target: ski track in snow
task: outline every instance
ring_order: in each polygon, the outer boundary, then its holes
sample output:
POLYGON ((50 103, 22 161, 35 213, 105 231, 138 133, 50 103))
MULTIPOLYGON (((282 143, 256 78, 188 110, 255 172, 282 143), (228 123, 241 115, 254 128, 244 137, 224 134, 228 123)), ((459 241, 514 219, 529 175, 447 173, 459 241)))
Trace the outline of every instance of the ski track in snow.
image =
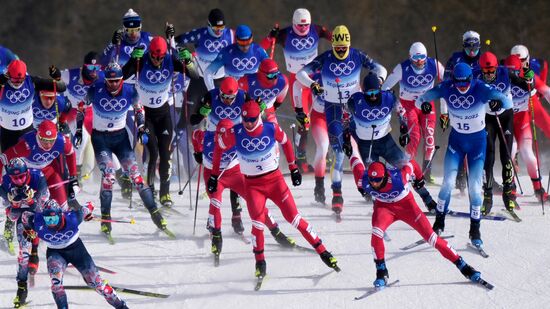
MULTIPOLYGON (((280 249, 276 246, 266 246, 267 276, 260 291, 255 292, 254 262, 251 245, 247 245, 232 231, 228 191, 224 192, 223 227, 224 244, 219 267, 214 267, 206 224, 208 199, 200 199, 199 204, 196 235, 192 236, 194 211, 189 211, 187 190, 182 197, 174 193, 175 208, 184 215, 167 214, 169 228, 177 234, 177 240, 171 240, 155 228, 143 206, 130 210, 127 202, 121 199, 119 190, 114 191, 113 218, 135 217, 136 225, 113 223, 113 235, 117 243, 111 247, 99 232, 99 223, 94 221, 81 224, 81 237, 97 265, 113 270, 118 274, 102 274, 103 278, 117 286, 171 295, 167 300, 128 294, 121 294, 131 308, 152 308, 157 305, 163 308, 310 308, 463 308, 545 308, 550 301, 550 244, 549 215, 542 216, 540 204, 532 197, 517 197, 522 209, 517 212, 524 222, 518 223, 508 220, 501 222, 482 220, 481 232, 489 258, 485 259, 464 245, 468 240, 469 219, 447 217, 445 234, 455 234, 450 242, 464 259, 481 272, 484 279, 496 286, 491 292, 468 282, 453 265, 427 244, 405 251, 398 249, 419 239, 419 235, 401 221, 387 229, 392 241, 386 243, 386 260, 391 280, 401 280, 395 286, 358 301, 353 299, 363 294, 376 278, 370 243, 372 204, 365 203, 354 187, 352 175, 344 175, 344 194, 345 204, 341 223, 335 223, 330 208, 312 205, 314 180, 312 175, 306 175, 302 186, 291 188, 301 213, 313 226, 329 250, 337 257, 341 272, 337 273, 325 266, 316 254, 294 250, 280 249)), ((3 248, 0 252, 0 308, 11 307, 16 288, 16 257, 10 255, 3 248)), ((45 261, 45 246, 40 246, 40 266, 34 287, 29 290, 30 308, 54 308, 45 261)), ((70 306, 74 308, 109 308, 108 304, 95 291, 67 291, 70 306)), ((279 210, 271 203, 267 203, 283 232, 292 237, 302 246, 309 246, 297 231, 285 222, 279 210)), ((83 192, 79 196, 80 203, 92 199, 99 214, 98 183, 88 180, 83 185, 83 192)), ((468 212, 468 196, 460 197, 455 189, 451 201, 451 209, 468 212)), ((64 280, 65 285, 82 285, 83 281, 75 268, 68 268, 64 280)), ((246 233, 250 234, 250 221, 244 209, 243 214, 246 233)), ((496 195, 493 209, 502 209, 502 201, 496 195)), ((427 186, 435 199, 440 188, 436 186, 427 186)), ((330 202, 330 184, 328 176, 324 184, 330 202)), ((266 244, 276 244, 266 229, 266 244)), ((196 184, 193 180, 192 191, 194 203, 196 184)), ((529 177, 523 176, 522 183, 529 184, 529 177)), ((533 189, 523 187, 531 195, 533 189)), ((134 203, 139 198, 134 193, 134 203)))

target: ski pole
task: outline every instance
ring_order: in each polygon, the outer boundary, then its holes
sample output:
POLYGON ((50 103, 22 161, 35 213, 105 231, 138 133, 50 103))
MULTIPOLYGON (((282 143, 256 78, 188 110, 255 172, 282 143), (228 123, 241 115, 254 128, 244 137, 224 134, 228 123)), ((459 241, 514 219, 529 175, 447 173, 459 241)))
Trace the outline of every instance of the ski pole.
MULTIPOLYGON (((271 44, 270 59, 273 59, 274 55, 275 48, 276 42, 276 37, 274 37, 272 42, 271 44)), ((279 28, 279 24, 277 22, 275 25, 275 28, 279 28)))
POLYGON ((94 217, 93 220, 96 221, 112 223, 121 223, 134 224, 136 223, 133 217, 129 220, 125 220, 109 219, 103 219, 99 217, 94 217))
POLYGON ((372 155, 372 148, 374 140, 373 140, 375 132, 376 125, 374 124, 371 125, 372 131, 371 138, 369 148, 369 152, 368 157, 367 164, 366 168, 369 168, 368 167, 372 162, 371 153, 372 155))
POLYGON ((520 188, 520 192, 523 196, 523 192, 521 184, 518 176, 518 172, 515 165, 514 165, 511 157, 511 153, 508 146, 499 117, 498 116, 497 112, 494 112, 498 127, 503 140, 507 155, 509 161, 512 166, 512 169, 514 173, 514 177, 515 177, 518 184, 519 190, 520 188))
POLYGON ((203 166, 202 164, 199 164, 199 171, 197 183, 197 187, 195 201, 194 221, 193 226, 193 235, 195 235, 196 226, 197 216, 198 202, 200 186, 201 174, 202 174, 203 166))
MULTIPOLYGON (((540 183, 542 187, 542 176, 540 170, 539 148, 538 142, 537 139, 535 122, 534 117, 535 119, 534 107, 531 94, 531 84, 528 84, 529 98, 529 106, 531 114, 531 123, 534 145, 535 143, 535 152, 537 163, 537 170, 538 178, 540 182, 540 183)), ((541 195, 541 202, 542 212, 543 216, 545 214, 544 205, 544 197, 542 193, 541 195)))
POLYGON ((431 29, 432 29, 433 37, 434 47, 436 62, 436 67, 437 75, 439 82, 441 79, 441 77, 439 73, 439 67, 438 54, 437 45, 436 34, 437 26, 433 25, 431 29))
POLYGON ((422 174, 424 174, 429 171, 431 170, 431 166, 436 154, 440 147, 439 145, 435 145, 435 149, 433 154, 431 158, 426 165, 425 169, 422 172, 422 174))
POLYGON ((290 126, 290 127, 292 131, 292 138, 294 146, 294 148, 293 146, 294 151, 296 157, 296 149, 298 146, 296 143, 296 139, 295 128, 296 126, 293 122, 290 126))
MULTIPOLYGON (((133 137, 133 147, 132 152, 135 156, 135 149, 138 141, 136 139, 136 132, 135 131, 137 127, 137 118, 135 114, 134 115, 134 124, 133 128, 134 132, 133 137)), ((136 58, 136 71, 135 75, 136 75, 135 87, 137 88, 139 84, 139 70, 140 58, 136 58)), ((133 179, 131 179, 132 182, 130 190, 130 198, 129 209, 133 210, 133 189, 134 185, 133 183, 133 179)), ((132 214, 132 218, 133 220, 133 216, 132 214)))

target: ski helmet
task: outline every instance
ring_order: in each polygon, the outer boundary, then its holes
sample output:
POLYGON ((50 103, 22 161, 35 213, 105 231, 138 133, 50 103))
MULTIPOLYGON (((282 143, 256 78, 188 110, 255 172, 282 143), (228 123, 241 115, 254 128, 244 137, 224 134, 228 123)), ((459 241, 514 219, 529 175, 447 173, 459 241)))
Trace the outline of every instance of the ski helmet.
POLYGON ((380 96, 379 96, 381 89, 380 81, 377 75, 373 73, 370 73, 364 77, 362 87, 363 87, 363 91, 367 100, 367 102, 377 102, 380 96))
POLYGON ((221 133, 222 134, 224 133, 233 127, 234 124, 233 123, 230 119, 226 118, 219 121, 216 128, 217 133, 221 133))
POLYGON ((124 14, 123 19, 123 24, 124 28, 141 28, 141 17, 131 8, 124 14))
POLYGON ((243 122, 255 122, 259 116, 261 112, 259 104, 255 101, 251 99, 244 103, 242 107, 242 112, 243 122))
POLYGON ((119 64, 115 62, 110 62, 107 66, 104 71, 106 81, 107 80, 113 80, 122 79, 123 75, 122 70, 119 64))
POLYGON ((43 150, 49 151, 53 146, 57 138, 58 133, 56 124, 49 120, 43 120, 38 127, 37 132, 37 137, 39 145, 43 150))
POLYGON ((149 47, 149 54, 153 57, 157 59, 159 59, 166 56, 167 50, 167 44, 165 39, 159 36, 155 36, 151 41, 149 47))
POLYGON ((89 82, 95 80, 97 77, 98 71, 102 70, 101 69, 101 65, 99 62, 99 58, 98 54, 94 51, 89 51, 84 57, 82 71, 82 73, 84 80, 89 82))
POLYGON ((249 26, 245 25, 239 25, 236 30, 236 39, 239 41, 251 41, 252 39, 252 31, 249 26))
POLYGON ((42 215, 45 223, 49 228, 59 228, 63 223, 63 214, 61 206, 54 199, 50 199, 44 203, 42 211, 42 215))
POLYGON ((388 174, 385 166, 382 162, 378 161, 376 161, 371 163, 368 167, 367 171, 367 175, 369 183, 375 189, 379 189, 384 187, 387 182, 388 176, 388 174), (380 182, 382 183, 375 188, 372 183, 378 183, 380 182))
POLYGON ((461 63, 456 64, 453 70, 453 78, 454 84, 460 92, 464 93, 469 89, 472 78, 472 71, 469 65, 466 64, 461 62, 461 63))
POLYGON ((339 25, 334 28, 332 35, 332 46, 334 55, 337 59, 342 60, 346 58, 349 54, 349 49, 351 45, 351 37, 348 28, 344 25, 339 25))
POLYGON ((225 78, 221 81, 220 88, 220 96, 222 100, 225 104, 231 104, 235 100, 238 90, 238 84, 235 78, 229 76, 225 78))
POLYGON ((6 173, 10 178, 13 183, 17 186, 21 186, 27 182, 29 174, 30 173, 24 160, 19 157, 17 157, 10 160, 6 166, 6 173))
POLYGON ((496 55, 490 52, 485 52, 480 56, 479 63, 479 64, 482 69, 491 68, 496 68, 498 65, 498 61, 496 55))
POLYGON ((424 68, 427 60, 427 52, 426 48, 423 43, 419 42, 414 42, 411 46, 409 50, 409 58, 414 68, 418 69, 420 70, 424 68))
POLYGON ((518 76, 522 76, 523 75, 522 64, 520 59, 518 55, 514 54, 513 54, 509 56, 504 60, 504 64, 508 69, 510 71, 518 76))
POLYGON ((470 30, 470 31, 465 32, 463 35, 463 44, 464 52, 470 57, 475 57, 478 55, 480 48, 480 37, 479 33, 470 30))
POLYGON ((258 79, 263 83, 276 82, 277 78, 280 73, 277 63, 273 60, 269 58, 265 58, 260 64, 259 69, 258 79))
POLYGON ((10 62, 7 68, 7 72, 9 76, 9 81, 11 85, 15 88, 17 88, 21 87, 23 83, 27 73, 27 68, 26 63, 21 60, 17 59, 10 62))
POLYGON ((208 16, 208 30, 211 35, 215 37, 220 37, 223 33, 223 31, 225 28, 224 14, 223 13, 220 9, 216 8, 211 10, 208 16))
POLYGON ((303 36, 309 33, 311 22, 311 15, 309 11, 307 9, 303 8, 299 8, 294 11, 293 16, 293 29, 298 35, 303 36))
POLYGON ((524 61, 529 58, 529 52, 526 46, 522 45, 516 45, 511 49, 510 53, 511 55, 514 54, 519 56, 520 60, 524 61))

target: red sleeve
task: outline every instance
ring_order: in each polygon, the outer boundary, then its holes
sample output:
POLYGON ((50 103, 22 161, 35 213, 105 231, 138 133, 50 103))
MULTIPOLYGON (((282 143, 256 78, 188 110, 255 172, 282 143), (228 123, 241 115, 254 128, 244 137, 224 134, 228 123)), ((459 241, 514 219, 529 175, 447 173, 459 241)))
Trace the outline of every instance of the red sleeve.
POLYGON ((69 175, 72 177, 76 177, 77 175, 76 157, 76 153, 69 138, 70 137, 64 136, 64 154, 65 152, 67 167, 68 165, 69 175))
POLYGON ((289 86, 288 78, 283 74, 281 74, 285 81, 285 86, 281 92, 277 95, 276 100, 277 103, 282 104, 285 99, 288 92, 289 86))
POLYGON ((314 26, 320 38, 324 38, 329 41, 333 40, 332 39, 332 34, 325 26, 315 25, 314 26))
POLYGON ((238 84, 240 89, 246 92, 248 92, 248 90, 249 88, 247 75, 245 75, 240 78, 239 77, 238 84))
POLYGON ((192 133, 192 143, 194 150, 195 153, 198 153, 203 152, 203 146, 205 131, 204 131, 200 129, 195 129, 192 133))
POLYGON ((411 175, 415 179, 421 179, 423 178, 423 174, 421 169, 417 162, 414 160, 410 160, 402 169, 402 173, 403 181, 407 183, 411 175))
POLYGON ((289 167, 293 165, 295 165, 295 156, 292 143, 288 140, 288 138, 286 134, 281 128, 278 124, 274 124, 275 128, 275 137, 276 141, 280 143, 283 148, 289 167))
POLYGON ((25 140, 20 140, 17 144, 13 146, 8 149, 2 154, 0 156, 0 174, 2 170, 4 165, 8 163, 11 159, 18 157, 26 157, 31 154, 30 148, 26 142, 25 140))
POLYGON ((274 38, 268 36, 266 37, 260 41, 259 45, 265 50, 267 50, 271 48, 274 38))
POLYGON ((540 72, 540 76, 543 82, 545 83, 547 82, 548 68, 548 62, 546 60, 542 60, 543 64, 540 72))
POLYGON ((212 175, 219 175, 220 171, 220 165, 222 153, 226 150, 232 148, 236 143, 235 133, 233 128, 229 129, 225 129, 227 130, 223 133, 218 133, 219 131, 218 129, 214 141, 215 142, 214 151, 212 162, 212 175))

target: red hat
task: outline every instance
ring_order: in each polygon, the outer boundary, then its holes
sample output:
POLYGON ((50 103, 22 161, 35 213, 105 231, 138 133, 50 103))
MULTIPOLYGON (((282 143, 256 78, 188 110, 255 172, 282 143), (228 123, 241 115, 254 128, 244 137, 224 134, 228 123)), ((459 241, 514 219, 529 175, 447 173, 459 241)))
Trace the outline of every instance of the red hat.
POLYGON ((496 68, 498 65, 498 61, 496 55, 492 53, 487 51, 480 56, 479 60, 479 64, 481 68, 496 68))
POLYGON ((386 169, 384 164, 378 161, 371 163, 368 168, 367 173, 370 182, 372 180, 379 181, 385 177, 386 177, 386 169))
POLYGON ((10 78, 15 79, 15 78, 19 79, 23 79, 25 76, 27 72, 27 68, 26 63, 21 60, 18 59, 11 61, 7 68, 8 73, 10 78))
POLYGON ((515 70, 520 70, 522 66, 521 60, 518 56, 514 54, 509 56, 505 59, 504 64, 508 69, 515 70))
POLYGON ((279 70, 277 63, 273 60, 269 58, 265 58, 267 59, 262 60, 259 67, 259 71, 266 74, 278 72, 279 70))
POLYGON ((242 115, 243 117, 252 118, 257 118, 260 114, 260 108, 259 104, 255 101, 254 100, 250 100, 246 102, 245 102, 242 107, 242 115))
POLYGON ((238 90, 238 84, 236 79, 232 77, 227 77, 221 82, 220 87, 220 92, 226 95, 236 95, 238 90))
POLYGON ((56 124, 49 120, 45 120, 39 125, 38 129, 37 134, 38 132, 38 137, 42 139, 52 140, 56 138, 57 136, 57 128, 56 124))
POLYGON ((217 127, 216 126, 216 131, 219 133, 225 133, 225 132, 233 127, 233 123, 231 120, 227 119, 223 119, 219 121, 217 127))
POLYGON ((158 58, 163 57, 166 55, 167 51, 167 44, 165 39, 159 36, 155 36, 151 41, 149 47, 149 53, 154 57, 158 58))

